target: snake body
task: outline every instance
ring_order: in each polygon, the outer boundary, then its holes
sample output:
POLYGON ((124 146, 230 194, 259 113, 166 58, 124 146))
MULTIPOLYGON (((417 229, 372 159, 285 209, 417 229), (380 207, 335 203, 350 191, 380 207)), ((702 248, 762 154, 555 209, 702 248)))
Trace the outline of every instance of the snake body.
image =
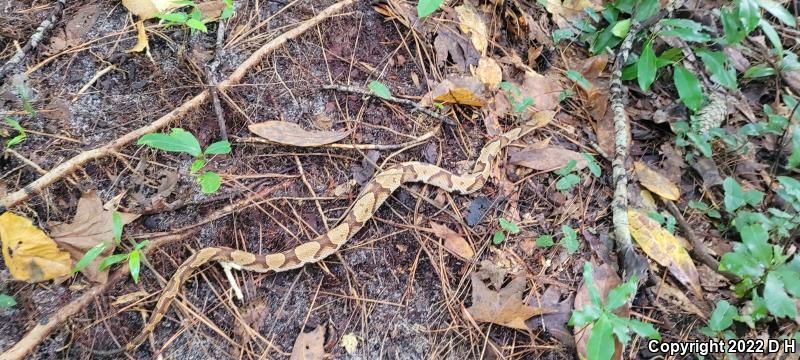
POLYGON ((346 242, 363 228, 365 224, 396 189, 405 183, 418 182, 438 187, 447 191, 462 194, 469 194, 481 188, 489 178, 493 162, 505 146, 549 122, 555 113, 548 111, 543 111, 534 115, 529 122, 506 132, 484 145, 470 173, 458 175, 434 165, 418 162, 405 162, 394 165, 378 173, 362 190, 340 224, 314 239, 282 252, 269 254, 257 254, 226 247, 209 247, 199 250, 184 261, 177 269, 160 296, 151 317, 140 334, 127 344, 126 349, 131 350, 139 346, 165 316, 172 302, 177 296, 183 283, 200 267, 212 261, 218 262, 227 270, 231 269, 261 272, 281 272, 301 267, 307 264, 317 262, 338 251, 346 242))

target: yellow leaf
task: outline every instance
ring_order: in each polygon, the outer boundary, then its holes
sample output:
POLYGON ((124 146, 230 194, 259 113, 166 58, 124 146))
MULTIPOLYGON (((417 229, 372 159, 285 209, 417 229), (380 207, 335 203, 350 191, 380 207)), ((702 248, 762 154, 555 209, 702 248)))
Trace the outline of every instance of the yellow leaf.
POLYGON ((157 14, 167 12, 177 7, 172 0, 122 0, 122 4, 133 14, 138 16, 143 20, 149 19, 155 17, 157 14))
POLYGON ((350 333, 343 335, 340 341, 340 346, 344 347, 348 354, 354 354, 357 348, 358 344, 358 339, 353 333, 350 333))
POLYGON ((638 160, 634 165, 636 173, 639 179, 640 184, 649 190, 665 199, 675 201, 679 199, 680 195, 680 189, 671 181, 646 165, 646 164, 638 160))
POLYGON ((149 42, 147 36, 144 25, 143 20, 141 20, 136 23, 137 33, 137 43, 130 49, 126 50, 127 53, 136 52, 141 52, 149 46, 149 42))
POLYGON ((70 274, 71 268, 70 254, 59 250, 55 242, 42 231, 34 226, 28 219, 6 211, 0 217, 0 240, 2 244, 2 254, 6 265, 15 279, 32 283, 49 280, 70 274))
POLYGON ((481 54, 485 54, 488 47, 488 42, 487 37, 488 31, 486 26, 474 6, 468 4, 455 7, 455 10, 458 16, 460 22, 459 27, 462 32, 466 34, 471 34, 471 41, 476 50, 481 54))
POLYGON ((474 77, 454 77, 442 81, 423 98, 423 105, 427 105, 431 102, 436 103, 457 104, 480 107, 485 105, 483 94, 484 85, 481 81, 474 77))
POLYGON ((482 57, 479 61, 478 66, 476 70, 476 74, 480 81, 491 88, 495 88, 499 85, 502 80, 502 72, 501 68, 495 60, 491 58, 487 57, 482 57))
POLYGON ((702 291, 699 282, 699 276, 696 268, 690 256, 678 239, 654 220, 641 211, 629 207, 628 212, 629 229, 632 236, 648 256, 662 266, 667 267, 676 279, 693 291, 698 298, 702 299, 702 291))

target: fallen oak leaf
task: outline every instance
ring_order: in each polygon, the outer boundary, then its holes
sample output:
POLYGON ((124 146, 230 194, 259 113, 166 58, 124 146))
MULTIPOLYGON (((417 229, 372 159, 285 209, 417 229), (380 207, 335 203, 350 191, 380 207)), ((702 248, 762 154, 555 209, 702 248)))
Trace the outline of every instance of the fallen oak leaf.
POLYGON ((281 144, 302 147, 311 147, 325 145, 337 142, 347 137, 350 133, 349 131, 309 131, 294 123, 282 121, 267 121, 248 125, 248 129, 255 134, 270 141, 281 144))
POLYGON ((555 309, 532 307, 527 305, 522 301, 527 282, 524 277, 514 277, 509 284, 496 291, 491 290, 481 279, 479 274, 473 272, 471 276, 472 290, 472 305, 465 310, 478 322, 488 322, 521 330, 528 330, 524 322, 532 316, 551 313, 556 311, 555 309))
POLYGON ((668 268, 675 278, 692 291, 699 301, 703 299, 698 272, 686 249, 682 246, 677 238, 645 213, 636 209, 628 208, 629 229, 632 237, 649 257, 662 266, 668 268))
POLYGON ((634 164, 635 171, 639 179, 640 184, 649 190, 665 199, 676 201, 680 198, 680 189, 671 181, 642 162, 637 160, 634 164))
POLYGON ((444 240, 444 247, 454 254, 465 259, 471 259, 474 257, 475 253, 472 247, 466 239, 462 236, 448 227, 431 221, 430 224, 432 232, 438 237, 444 240))
MULTIPOLYGON (((69 253, 74 261, 79 261, 87 251, 101 243, 108 242, 108 244, 98 257, 93 260, 79 271, 92 282, 105 283, 107 279, 109 269, 100 270, 99 265, 104 257, 112 254, 116 246, 114 238, 113 212, 103 208, 102 200, 92 191, 83 194, 78 203, 75 214, 71 223, 65 223, 56 225, 51 228, 50 234, 55 242, 69 253)), ((123 226, 136 220, 139 216, 138 214, 118 213, 123 226)))
POLYGON ((320 360, 325 357, 324 342, 326 330, 326 326, 318 326, 316 329, 308 333, 302 332, 297 336, 291 353, 290 360, 320 360))
POLYGON ((534 144, 522 150, 511 153, 509 157, 509 163, 513 165, 522 166, 532 169, 542 171, 550 171, 565 167, 570 160, 576 160, 575 170, 580 170, 584 168, 588 165, 587 161, 580 153, 557 146, 538 147, 534 144))
POLYGON ((0 239, 4 261, 14 279, 34 283, 69 275, 71 270, 71 263, 69 253, 59 250, 57 244, 41 230, 34 226, 30 220, 10 212, 5 212, 0 217, 0 239))

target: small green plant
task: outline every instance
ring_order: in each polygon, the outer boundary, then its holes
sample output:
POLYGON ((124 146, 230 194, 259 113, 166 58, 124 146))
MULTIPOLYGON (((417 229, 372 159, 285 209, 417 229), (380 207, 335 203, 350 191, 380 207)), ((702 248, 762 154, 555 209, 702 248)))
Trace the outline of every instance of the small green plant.
POLYGON ((523 97, 521 89, 515 85, 506 81, 502 81, 499 86, 505 93, 507 99, 512 107, 512 112, 516 113, 520 113, 526 110, 529 106, 533 105, 534 101, 532 97, 527 95, 523 97))
MULTIPOLYGON (((697 330, 701 333, 711 338, 730 340, 736 339, 736 335, 730 328, 732 325, 734 320, 740 320, 738 309, 725 300, 720 300, 717 304, 708 321, 708 325, 697 330)), ((731 353, 730 357, 735 359, 731 353)))
MULTIPOLYGON (((112 233, 113 239, 98 244, 87 251, 81 259, 76 263, 73 269, 73 273, 80 271, 101 255, 105 250, 113 245, 118 245, 121 243, 123 228, 122 218, 118 212, 114 211, 112 214, 112 233)), ((111 255, 103 259, 99 265, 99 269, 103 270, 112 265, 125 260, 128 260, 129 267, 132 278, 138 283, 140 268, 140 259, 141 255, 140 250, 150 243, 148 239, 134 245, 134 250, 128 253, 111 255)))
POLYGON ((588 289, 591 303, 585 305, 582 309, 573 311, 568 325, 575 327, 583 327, 592 323, 592 330, 587 343, 587 352, 588 360, 607 360, 611 358, 614 352, 614 336, 618 339, 624 349, 630 340, 630 332, 632 331, 640 336, 652 339, 660 339, 660 334, 651 324, 632 319, 622 318, 613 313, 614 310, 626 304, 636 292, 637 280, 635 275, 628 281, 609 291, 607 299, 603 303, 598 290, 593 284, 592 265, 585 261, 583 274, 585 284, 588 289))
POLYGON ((711 207, 704 202, 696 200, 692 200, 688 202, 688 206, 693 209, 697 210, 707 216, 716 219, 721 219, 721 214, 718 210, 711 207))
POLYGON ((0 309, 13 307, 16 305, 16 301, 13 297, 6 294, 0 294, 0 309))
POLYGON ((17 131, 17 135, 8 140, 5 145, 5 148, 10 148, 22 142, 27 138, 27 134, 24 128, 20 124, 19 122, 14 119, 9 117, 5 117, 4 120, 5 123, 16 131, 17 131))
POLYGON ((442 4, 445 0, 419 0, 417 7, 417 14, 419 19, 426 17, 436 11, 442 4))
MULTIPOLYGON (((580 244, 577 239, 577 233, 571 226, 564 224, 566 225, 562 225, 562 237, 559 243, 560 247, 561 246, 565 248, 568 254, 574 254, 578 249, 580 244)), ((541 235, 536 240, 536 246, 544 248, 548 248, 555 245, 553 235, 541 235)))
MULTIPOLYGON (((568 192, 581 181, 581 177, 579 175, 579 171, 575 170, 578 161, 573 159, 568 161, 566 165, 554 172, 559 177, 555 184, 555 188, 559 191, 564 192, 568 192)), ((595 177, 600 177, 602 174, 602 170, 593 155, 586 153, 581 153, 582 156, 585 160, 590 174, 595 177)))
POLYGON ((668 230, 671 234, 675 234, 675 228, 676 222, 675 218, 670 215, 664 215, 658 212, 652 211, 647 214, 649 218, 650 218, 658 222, 662 226, 668 230))
POLYGON ((724 197, 724 204, 726 212, 733 213, 738 209, 746 205, 749 205, 754 207, 759 205, 762 201, 764 197, 764 193, 756 190, 743 191, 742 187, 733 178, 729 177, 723 181, 724 197))
POLYGON ((386 85, 381 82, 377 81, 371 81, 368 85, 369 90, 376 96, 385 99, 392 99, 393 97, 390 90, 386 85))
MULTIPOLYGON (((169 27, 179 25, 184 25, 195 31, 207 32, 208 30, 205 24, 214 20, 212 19, 203 19, 198 4, 191 0, 177 0, 172 2, 179 7, 189 7, 192 9, 189 13, 177 11, 155 15, 160 19, 169 27)), ((220 14, 218 20, 224 20, 230 18, 233 14, 233 0, 224 0, 225 6, 220 14)))
POLYGON ((191 165, 190 170, 190 174, 194 176, 201 187, 202 192, 208 194, 216 192, 219 188, 221 184, 221 178, 217 173, 210 171, 206 171, 200 172, 207 163, 206 157, 209 155, 227 154, 231 152, 230 142, 226 141, 221 141, 210 144, 204 151, 194 135, 180 128, 173 128, 169 134, 157 133, 153 133, 144 135, 138 140, 138 144, 165 151, 190 154, 196 159, 191 165))
POLYGON ((504 218, 499 218, 498 222, 501 229, 496 231, 493 235, 492 241, 495 245, 499 245, 507 239, 507 235, 516 234, 520 232, 519 226, 513 222, 508 220, 504 218))

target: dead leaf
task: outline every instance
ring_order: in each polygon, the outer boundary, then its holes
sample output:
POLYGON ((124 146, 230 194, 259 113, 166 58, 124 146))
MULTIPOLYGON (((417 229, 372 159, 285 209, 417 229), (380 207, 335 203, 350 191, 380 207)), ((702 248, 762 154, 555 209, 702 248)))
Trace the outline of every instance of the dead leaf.
POLYGON ((522 301, 524 292, 528 281, 523 277, 514 277, 509 284, 493 292, 481 279, 479 274, 473 272, 471 276, 472 290, 472 306, 465 310, 478 322, 487 322, 522 330, 526 330, 525 320, 535 315, 551 313, 556 310, 528 306, 522 301))
POLYGON ((557 309, 557 313, 547 314, 531 318, 526 323, 531 330, 535 330, 541 328, 545 330, 552 336, 557 339, 569 348, 575 348, 575 343, 570 331, 567 327, 567 323, 571 315, 574 299, 572 294, 568 294, 564 300, 561 300, 562 292, 557 286, 549 286, 538 300, 536 297, 531 299, 530 305, 538 305, 557 309))
POLYGON ((679 290, 665 281, 663 281, 658 277, 654 277, 658 283, 652 287, 653 293, 657 294, 658 301, 666 303, 664 306, 665 311, 672 311, 676 307, 688 313, 696 315, 703 319, 707 319, 707 315, 687 297, 683 290, 679 290))
POLYGON ((596 79, 600 76, 607 65, 608 61, 608 53, 604 52, 598 55, 593 56, 585 60, 583 64, 581 69, 581 73, 586 79, 591 81, 596 79))
POLYGON ((523 82, 520 88, 523 94, 532 97, 533 101, 532 107, 534 112, 543 111, 555 110, 559 105, 558 97, 563 89, 559 82, 555 79, 551 77, 542 75, 532 71, 527 71, 523 82))
POLYGON ((355 163, 352 166, 352 173, 355 180, 359 185, 364 185, 371 179, 375 172, 375 167, 374 163, 376 163, 380 156, 380 152, 376 150, 368 150, 362 160, 360 165, 355 163))
POLYGON ((499 85, 502 80, 502 70, 498 63, 494 59, 487 57, 481 57, 479 64, 476 70, 476 74, 479 80, 487 86, 491 88, 495 88, 499 85))
POLYGON ((111 304, 113 306, 117 306, 126 304, 132 302, 149 295, 149 293, 145 291, 135 291, 137 292, 128 293, 117 297, 111 304))
POLYGON ((574 26, 570 25, 588 16, 584 10, 585 8, 591 8, 598 12, 598 13, 603 10, 603 1, 599 0, 545 0, 544 6, 547 11, 552 14, 553 20, 559 28, 570 28, 574 26))
POLYGON ((52 120, 65 121, 69 121, 71 117, 71 112, 69 102, 61 98, 56 98, 51 100, 44 111, 42 111, 42 116, 48 119, 52 120))
MULTIPOLYGON (((612 267, 606 264, 598 266, 594 266, 592 270, 593 276, 593 285, 597 289, 603 304, 607 300, 609 292, 620 284, 621 280, 612 267)), ((581 359, 587 359, 587 347, 592 328, 592 323, 584 327, 575 327, 573 330, 577 353, 581 359)), ((591 300, 589 294, 589 289, 586 283, 583 281, 577 291, 574 303, 574 308, 576 311, 581 310, 587 305, 591 304, 591 300)), ((630 304, 627 303, 613 311, 613 313, 623 318, 629 318, 630 304)), ((622 347, 616 337, 614 338, 615 351, 611 359, 617 360, 621 359, 622 351, 622 347)))
POLYGON ((488 47, 488 38, 487 40, 488 31, 486 26, 476 8, 469 4, 454 7, 460 21, 459 28, 463 33, 471 35, 471 41, 476 50, 482 55, 485 54, 488 47))
POLYGON ((99 4, 94 3, 90 3, 80 7, 73 18, 69 20, 65 26, 66 42, 68 46, 74 46, 80 44, 83 38, 89 31, 96 22, 98 17, 100 8, 99 4))
POLYGON ((173 0, 122 0, 123 6, 128 9, 128 11, 144 20, 146 20, 154 17, 158 14, 168 12, 178 6, 173 3, 173 0))
POLYGON ((462 236, 448 227, 431 221, 430 224, 432 232, 439 238, 444 240, 444 246, 453 253, 465 259, 471 259, 474 257, 475 253, 472 247, 466 239, 462 236))
POLYGON ((676 201, 680 198, 680 191, 678 187, 668 179, 645 164, 645 163, 637 160, 634 164, 635 171, 639 179, 640 184, 649 190, 665 199, 676 201))
POLYGON ((587 166, 587 162, 580 153, 557 146, 552 146, 540 147, 535 144, 524 149, 510 154, 508 162, 513 165, 522 166, 536 170, 543 171, 549 171, 558 169, 564 167, 571 160, 576 160, 575 170, 580 170, 587 166))
POLYGON ((59 277, 69 275, 71 271, 71 263, 69 254, 58 249, 57 244, 41 230, 35 227, 30 220, 10 212, 5 212, 0 217, 0 239, 4 261, 14 279, 31 283, 49 280, 59 277))
POLYGON ((456 34, 456 29, 444 26, 439 29, 437 36, 434 41, 434 46, 436 57, 436 62, 437 66, 442 67, 446 64, 449 57, 452 61, 460 70, 465 72, 471 65, 475 65, 479 62, 480 55, 470 43, 460 35, 456 34))
POLYGON ((660 224, 641 211, 632 208, 627 211, 630 231, 633 238, 647 255, 661 265, 669 269, 675 278, 692 291, 698 299, 703 300, 702 292, 699 281, 698 272, 686 249, 682 247, 679 240, 667 230, 662 228, 660 224))
POLYGON ((264 300, 257 301, 243 310, 241 318, 243 320, 235 322, 234 330, 234 334, 245 344, 249 342, 253 332, 258 333, 265 324, 265 321, 270 314, 269 308, 264 300))
MULTIPOLYGON (((93 192, 88 192, 83 194, 78 203, 75 215, 71 223, 66 223, 53 226, 50 233, 56 243, 69 252, 73 260, 78 261, 91 248, 103 242, 109 241, 111 245, 104 250, 101 255, 82 269, 81 273, 94 282, 105 283, 107 279, 108 269, 101 271, 98 267, 103 258, 113 253, 115 246, 113 239, 113 227, 112 212, 104 209, 101 199, 93 192)), ((139 214, 119 213, 123 225, 130 223, 139 217, 139 214)))
POLYGON ((219 17, 226 6, 223 0, 213 0, 211 1, 207 1, 197 4, 199 10, 201 14, 201 18, 206 19, 215 19, 219 18, 219 17))
POLYGON ((281 144, 302 147, 311 147, 329 144, 337 142, 348 136, 351 132, 333 131, 309 131, 294 123, 282 121, 267 121, 248 125, 248 129, 255 134, 270 141, 281 144))
POLYGON ((135 25, 137 29, 137 43, 131 48, 125 51, 128 53, 137 52, 141 52, 149 46, 149 40, 148 40, 144 25, 144 20, 139 20, 135 25))
POLYGON ((301 332, 298 336, 294 344, 290 358, 290 360, 317 360, 325 358, 324 342, 326 330, 326 326, 318 326, 316 329, 308 333, 301 332))
POLYGON ((452 77, 442 81, 427 94, 422 99, 421 104, 425 107, 434 103, 451 104, 457 104, 480 107, 484 106, 486 103, 483 93, 484 87, 483 83, 475 77, 452 77))
POLYGON ((719 169, 717 165, 713 159, 704 157, 696 157, 694 162, 691 163, 691 165, 703 179, 703 183, 705 187, 710 188, 716 185, 720 185, 723 183, 723 179, 720 174, 719 169))

